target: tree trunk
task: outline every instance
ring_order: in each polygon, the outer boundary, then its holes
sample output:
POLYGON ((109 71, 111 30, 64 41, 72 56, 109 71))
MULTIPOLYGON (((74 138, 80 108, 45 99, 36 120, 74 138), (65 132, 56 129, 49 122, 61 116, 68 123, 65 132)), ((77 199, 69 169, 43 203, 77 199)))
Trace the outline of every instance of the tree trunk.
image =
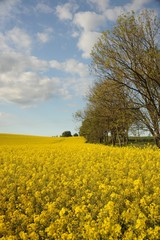
POLYGON ((114 147, 116 144, 116 131, 115 130, 111 130, 111 142, 114 147))
POLYGON ((154 137, 155 141, 157 147, 160 148, 160 134, 156 134, 154 137))
POLYGON ((104 144, 109 144, 109 140, 108 131, 105 131, 104 136, 104 144))

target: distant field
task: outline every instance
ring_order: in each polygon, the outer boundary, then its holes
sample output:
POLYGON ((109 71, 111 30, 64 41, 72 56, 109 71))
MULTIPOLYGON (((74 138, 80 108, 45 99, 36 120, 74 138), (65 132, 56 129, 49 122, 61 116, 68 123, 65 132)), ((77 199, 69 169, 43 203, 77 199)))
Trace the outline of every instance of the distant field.
POLYGON ((142 137, 129 137, 129 145, 140 146, 144 146, 148 144, 151 145, 155 145, 155 142, 153 137, 149 136, 144 136, 142 137))
POLYGON ((85 140, 80 137, 61 138, 51 137, 40 137, 17 135, 0 134, 0 161, 1 165, 0 178, 1 185, 0 192, 0 201, 1 205, 0 216, 0 239, 5 240, 17 240, 22 239, 45 240, 68 239, 72 240, 85 239, 90 240, 123 239, 128 240, 139 239, 160 240, 160 151, 155 147, 146 147, 142 148, 132 147, 112 147, 95 144, 85 144, 85 140))
POLYGON ((48 144, 49 142, 53 142, 53 141, 52 137, 48 137, 34 136, 27 135, 13 134, 0 134, 0 144, 13 144, 11 145, 16 144, 39 144, 44 143, 48 144))

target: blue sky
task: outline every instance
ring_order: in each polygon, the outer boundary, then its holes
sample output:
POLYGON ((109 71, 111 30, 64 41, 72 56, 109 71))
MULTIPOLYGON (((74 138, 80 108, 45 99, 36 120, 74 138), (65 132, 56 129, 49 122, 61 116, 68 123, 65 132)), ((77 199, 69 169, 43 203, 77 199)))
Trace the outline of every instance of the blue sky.
POLYGON ((159 15, 160 7, 160 0, 67 0, 0 0, 0 106, 0 133, 13 133, 52 136, 60 135, 64 131, 69 130, 73 134, 78 131, 77 128, 78 124, 73 120, 73 115, 76 111, 85 108, 85 95, 94 80, 89 71, 90 57, 90 51, 99 36, 101 31, 111 28, 119 14, 133 10, 138 12, 145 8, 149 8, 154 9, 159 15))

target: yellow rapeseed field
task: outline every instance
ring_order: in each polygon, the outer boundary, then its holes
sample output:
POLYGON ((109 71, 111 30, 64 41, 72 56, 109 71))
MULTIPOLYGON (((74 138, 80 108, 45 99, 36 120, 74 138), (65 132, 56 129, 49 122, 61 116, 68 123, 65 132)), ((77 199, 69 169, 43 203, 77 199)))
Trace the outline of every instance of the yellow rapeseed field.
POLYGON ((0 239, 5 240, 31 239, 36 240, 46 239, 75 240, 87 239, 88 240, 116 240, 120 239, 131 240, 151 240, 160 239, 160 150, 149 146, 142 149, 134 147, 109 147, 96 144, 85 144, 85 140, 80 137, 65 138, 20 136, 16 135, 4 135, 0 134, 0 160, 1 164, 0 179, 0 202, 1 206, 0 215, 0 239))

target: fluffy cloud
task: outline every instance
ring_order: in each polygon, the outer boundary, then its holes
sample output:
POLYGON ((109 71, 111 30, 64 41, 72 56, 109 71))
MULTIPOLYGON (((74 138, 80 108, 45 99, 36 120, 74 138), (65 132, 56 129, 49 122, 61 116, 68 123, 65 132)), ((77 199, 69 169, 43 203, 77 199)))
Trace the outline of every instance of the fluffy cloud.
POLYGON ((120 14, 124 13, 125 10, 124 7, 118 6, 115 7, 111 9, 108 9, 104 11, 104 14, 107 19, 111 21, 115 21, 120 14))
POLYGON ((79 49, 83 51, 82 56, 82 57, 86 58, 90 58, 90 55, 92 48, 100 36, 100 33, 98 32, 82 32, 82 33, 79 39, 78 44, 77 44, 79 49))
POLYGON ((30 52, 31 50, 32 45, 32 41, 29 35, 23 30, 17 27, 14 27, 14 28, 5 33, 0 35, 0 37, 2 41, 2 46, 1 44, 0 49, 5 48, 11 49, 13 48, 17 50, 17 51, 21 51, 27 53, 25 52, 30 52))
POLYGON ((53 68, 60 70, 63 69, 63 71, 64 71, 71 74, 72 75, 76 74, 77 75, 81 77, 88 77, 89 75, 88 67, 87 65, 77 61, 78 60, 73 59, 69 59, 64 62, 61 62, 61 63, 55 60, 50 61, 50 65, 52 69, 53 68))
POLYGON ((95 12, 91 12, 87 11, 89 12, 80 12, 75 14, 73 22, 74 24, 81 27, 82 28, 86 31, 95 31, 99 26, 103 24, 105 20, 104 16, 96 14, 95 12))
POLYGON ((80 37, 78 36, 80 35, 78 31, 73 31, 71 36, 74 38, 80 37))
POLYGON ((3 20, 5 18, 11 17, 12 13, 14 13, 16 10, 16 6, 21 3, 21 0, 1 0, 0 3, 0 10, 1 8, 0 15, 0 19, 3 20))
POLYGON ((47 33, 43 32, 38 32, 37 35, 39 41, 43 43, 45 43, 49 41, 49 37, 47 33))
POLYGON ((97 0, 99 1, 95 0, 89 0, 87 1, 91 4, 94 4, 98 9, 98 10, 102 12, 106 9, 107 9, 108 6, 109 8, 109 1, 111 0, 97 0))
MULTIPOLYGON (((64 97, 64 98, 68 98, 72 96, 71 95, 75 93, 79 95, 84 95, 86 91, 87 90, 91 79, 89 76, 89 72, 88 65, 85 64, 78 61, 74 59, 67 59, 66 61, 62 62, 60 62, 56 60, 52 60, 48 62, 47 61, 47 66, 51 69, 55 69, 60 71, 61 73, 65 72, 66 77, 57 78, 57 84, 55 84, 57 96, 60 95, 64 97)), ((46 81, 42 81, 44 85, 46 85, 50 84, 49 79, 46 81)), ((53 84, 49 85, 49 89, 53 89, 54 88, 53 84)), ((40 64, 45 66, 43 62, 40 64)))
POLYGON ((38 32, 37 35, 38 40, 42 43, 47 43, 49 40, 50 42, 50 40, 52 37, 53 29, 52 28, 48 28, 43 32, 38 32))
POLYGON ((81 77, 85 77, 89 75, 88 70, 88 69, 87 65, 84 64, 75 60, 76 59, 71 59, 67 60, 63 65, 64 65, 64 68, 66 72, 79 75, 81 77))
POLYGON ((27 69, 35 71, 43 71, 47 70, 48 66, 47 62, 39 59, 37 57, 29 55, 21 54, 23 53, 18 53, 14 51, 8 51, 1 53, 1 58, 0 63, 1 61, 0 68, 0 74, 4 74, 8 72, 15 72, 19 73, 23 71, 26 71, 27 69))
POLYGON ((111 21, 115 21, 119 15, 121 15, 123 13, 131 11, 136 11, 134 12, 138 11, 144 7, 145 5, 146 4, 152 1, 153 0, 132 0, 132 2, 130 3, 128 3, 122 6, 116 6, 113 8, 108 8, 103 12, 105 13, 103 13, 106 18, 111 21))
POLYGON ((80 63, 73 59, 71 59, 65 62, 61 63, 54 60, 49 62, 40 60, 33 56, 28 56, 25 60, 25 55, 23 56, 17 55, 17 60, 13 62, 13 59, 16 59, 16 53, 11 55, 6 56, 2 56, 2 64, 0 67, 0 84, 1 88, 0 95, 0 99, 3 101, 7 101, 16 103, 25 106, 29 106, 54 97, 60 96, 64 98, 69 98, 76 91, 77 87, 77 83, 81 86, 81 90, 86 84, 85 82, 87 74, 87 65, 80 63), (48 77, 46 72, 51 69, 57 69, 68 74, 66 77, 48 77), (45 72, 39 72, 43 70, 45 72))
POLYGON ((88 0, 88 3, 93 5, 96 6, 100 14, 98 14, 95 12, 79 12, 75 14, 73 19, 73 23, 77 28, 79 31, 79 36, 75 30, 76 34, 77 35, 73 34, 73 37, 79 37, 78 40, 77 44, 78 48, 82 51, 82 57, 86 58, 90 58, 90 53, 93 46, 97 40, 100 35, 99 31, 101 26, 102 29, 103 24, 106 24, 107 20, 111 21, 115 21, 119 15, 125 12, 131 11, 132 10, 137 11, 141 9, 148 3, 152 1, 153 0, 134 0, 130 3, 124 4, 123 6, 119 6, 111 7, 109 4, 109 0, 88 0))
POLYGON ((78 5, 74 3, 67 3, 63 5, 58 5, 56 8, 56 13, 59 19, 62 20, 72 20, 73 14, 74 13, 75 13, 78 8, 78 5))
POLYGON ((74 25, 80 28, 80 33, 77 45, 80 51, 81 49, 82 53, 82 57, 86 58, 90 58, 90 53, 93 46, 97 40, 100 35, 99 31, 98 33, 99 26, 102 26, 106 20, 104 15, 96 14, 95 12, 91 12, 87 11, 89 12, 80 12, 75 14, 73 21, 74 25))
MULTIPOLYGON (((32 42, 33 40, 27 32, 23 28, 15 27, 8 31, 0 33, 0 49, 1 53, 0 64, 0 100, 4 101, 8 101, 20 104, 23 106, 29 106, 38 103, 47 99, 59 96, 66 98, 70 98, 73 93, 82 94, 87 90, 90 79, 87 65, 72 58, 62 62, 60 62, 54 59, 50 61, 42 60, 37 57, 32 55, 32 42), (58 71, 58 77, 55 75, 58 71)), ((151 0, 134 0, 130 3, 126 4, 122 7, 118 6, 111 8, 108 4, 109 1, 105 0, 86 0, 91 4, 97 7, 99 14, 93 11, 83 12, 77 12, 78 6, 72 1, 56 7, 56 14, 60 20, 70 20, 73 24, 73 28, 74 32, 72 36, 77 38, 77 46, 82 53, 82 57, 86 58, 90 58, 90 51, 100 35, 99 31, 101 26, 108 20, 114 21, 122 11, 138 10, 151 0)), ((21 0, 0 0, 0 9, 1 7, 0 19, 7 16, 11 16, 17 5, 21 3, 21 0)), ((48 42, 52 36, 53 30, 49 28, 41 32, 38 32, 36 36, 39 42, 44 43, 48 42)), ((36 5, 36 11, 47 14, 53 12, 53 8, 50 8, 43 0, 36 5)), ((0 117, 4 119, 2 113, 0 117)))
POLYGON ((58 78, 49 78, 45 76, 41 76, 34 72, 23 72, 20 74, 15 73, 11 72, 13 73, 8 73, 2 76, 1 77, 1 82, 3 87, 1 88, 0 97, 2 100, 17 103, 26 106, 32 105, 39 102, 39 101, 43 101, 50 98, 58 95, 61 94, 59 83, 60 82, 58 78))
MULTIPOLYGON (((0 35, 2 41, 2 45, 0 47, 1 52, 0 67, 0 85, 1 89, 0 94, 0 101, 13 102, 19 104, 23 106, 30 106, 45 100, 59 96, 64 98, 68 98, 76 92, 77 92, 77 80, 81 90, 86 84, 85 82, 89 74, 87 65, 84 64, 74 59, 69 59, 63 62, 59 62, 55 60, 48 61, 40 59, 30 53, 27 54, 15 46, 17 43, 17 38, 12 38, 14 32, 20 32, 20 30, 14 29, 0 35), (54 76, 52 77, 47 73, 50 71, 54 73, 54 69, 58 70, 62 76, 58 77, 54 76), (12 45, 11 42, 11 38, 12 40, 12 45)), ((24 47, 31 46, 30 41, 28 42, 23 42, 24 47)))
POLYGON ((8 101, 20 104, 24 106, 28 106, 40 102, 38 101, 43 101, 52 97, 62 95, 60 96, 67 97, 67 95, 64 96, 63 93, 68 94, 68 92, 63 90, 63 88, 62 83, 60 79, 55 77, 48 77, 38 73, 35 71, 24 71, 22 67, 21 71, 16 71, 12 69, 4 74, 0 74, 0 82, 1 88, 0 95, 0 99, 4 101, 8 101))

